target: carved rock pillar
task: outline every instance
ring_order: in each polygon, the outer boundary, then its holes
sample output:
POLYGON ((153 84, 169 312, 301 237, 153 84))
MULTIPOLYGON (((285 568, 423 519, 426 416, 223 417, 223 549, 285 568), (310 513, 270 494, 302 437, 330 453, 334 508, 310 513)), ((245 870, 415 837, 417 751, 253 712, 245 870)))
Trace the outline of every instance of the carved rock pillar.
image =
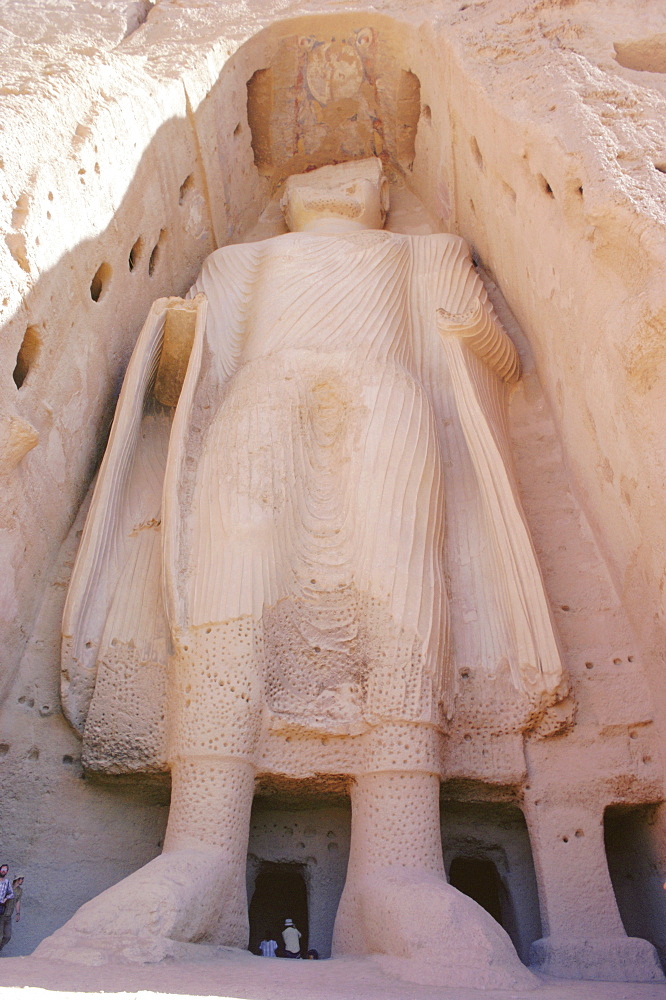
POLYGON ((603 803, 580 790, 560 788, 544 790, 533 787, 526 794, 524 804, 537 876, 544 937, 532 944, 530 957, 532 967, 547 974, 560 977, 615 981, 651 981, 663 979, 663 975, 654 947, 645 939, 628 937, 624 931, 606 861, 603 828, 603 803))

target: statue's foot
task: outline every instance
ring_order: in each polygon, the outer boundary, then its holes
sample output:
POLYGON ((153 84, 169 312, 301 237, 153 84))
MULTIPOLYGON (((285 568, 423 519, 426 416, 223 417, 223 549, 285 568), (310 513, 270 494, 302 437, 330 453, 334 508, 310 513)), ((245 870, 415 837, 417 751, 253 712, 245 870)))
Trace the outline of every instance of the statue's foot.
POLYGON ((187 942, 220 944, 246 948, 249 933, 244 872, 230 865, 227 856, 216 850, 183 849, 163 854, 82 906, 67 923, 38 946, 35 956, 96 965, 117 958, 138 962, 155 962, 180 953, 187 942))
POLYGON ((333 954, 374 954, 382 968, 394 975, 425 985, 444 985, 455 987, 507 989, 536 987, 540 982, 519 960, 509 936, 499 924, 477 903, 448 884, 444 878, 418 869, 395 867, 377 870, 350 880, 344 891, 336 920, 333 944, 333 954))

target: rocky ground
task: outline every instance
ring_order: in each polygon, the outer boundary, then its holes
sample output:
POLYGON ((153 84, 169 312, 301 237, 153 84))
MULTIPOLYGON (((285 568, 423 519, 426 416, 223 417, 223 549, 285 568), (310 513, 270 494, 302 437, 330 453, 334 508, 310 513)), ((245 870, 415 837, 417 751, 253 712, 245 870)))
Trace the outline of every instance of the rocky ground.
POLYGON ((666 984, 647 984, 568 981, 539 976, 542 985, 535 990, 490 991, 416 985, 386 974, 380 966, 381 959, 335 959, 316 963, 306 962, 269 961, 244 953, 228 952, 224 957, 205 955, 197 960, 165 962, 151 966, 113 964, 89 968, 62 961, 56 964, 31 957, 4 959, 0 966, 0 1000, 54 1000, 82 994, 105 993, 108 997, 157 999, 168 996, 219 997, 228 1000, 361 1000, 666 1000, 666 984))

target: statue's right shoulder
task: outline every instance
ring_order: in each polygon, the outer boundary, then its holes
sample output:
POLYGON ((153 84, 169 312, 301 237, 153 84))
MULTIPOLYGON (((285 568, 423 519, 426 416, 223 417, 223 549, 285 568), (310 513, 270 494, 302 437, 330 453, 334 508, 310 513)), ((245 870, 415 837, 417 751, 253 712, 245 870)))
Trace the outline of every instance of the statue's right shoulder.
POLYGON ((279 251, 284 252, 288 244, 293 241, 295 235, 289 232, 257 241, 234 243, 227 244, 215 250, 206 257, 202 267, 202 271, 207 268, 216 269, 222 267, 227 263, 256 260, 268 253, 279 251))
POLYGON ((226 245, 215 250, 206 257, 201 268, 196 284, 198 290, 204 290, 201 286, 201 282, 211 279, 228 277, 239 269, 254 265, 262 255, 261 247, 263 243, 241 243, 226 245))

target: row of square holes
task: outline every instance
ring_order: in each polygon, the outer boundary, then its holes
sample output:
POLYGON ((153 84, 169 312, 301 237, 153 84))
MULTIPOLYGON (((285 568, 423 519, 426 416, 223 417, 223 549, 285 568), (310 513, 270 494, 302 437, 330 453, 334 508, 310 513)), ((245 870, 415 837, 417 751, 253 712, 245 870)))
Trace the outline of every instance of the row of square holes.
MULTIPOLYGON (((91 282, 90 289, 91 298, 95 302, 99 301, 112 274, 112 267, 105 262, 100 265, 91 282)), ((139 236, 128 253, 128 267, 130 272, 134 271, 143 254, 143 238, 139 236)), ((148 271, 149 277, 153 275, 158 260, 160 248, 163 244, 166 237, 167 230, 162 228, 157 241, 151 252, 148 263, 148 271)), ((194 186, 194 176, 190 173, 182 183, 179 190, 179 205, 182 205, 188 193, 194 186)))
MULTIPOLYGON (((13 373, 13 379, 18 390, 22 387, 29 372, 36 360, 41 346, 41 338, 38 327, 30 324, 26 329, 17 357, 16 363, 13 373)), ((105 262, 100 265, 91 282, 90 289, 91 298, 94 302, 98 302, 112 274, 111 264, 105 262)), ((143 247, 143 240, 140 236, 131 248, 128 258, 128 266, 130 271, 134 270, 142 255, 143 247)), ((157 264, 160 247, 163 243, 166 236, 166 229, 162 229, 158 240, 151 253, 148 264, 148 272, 151 277, 157 264)))
MULTIPOLYGON (((99 301, 112 275, 112 269, 110 264, 103 262, 98 269, 92 279, 90 286, 90 296, 95 303, 99 301)), ((128 256, 128 267, 130 272, 134 271, 143 254, 143 238, 139 237, 132 246, 128 256)), ((148 272, 149 276, 153 275, 158 260, 160 248, 163 244, 166 237, 167 230, 162 228, 157 242, 151 252, 148 263, 148 272)))
MULTIPOLYGON (((26 329, 13 372, 13 380, 18 389, 22 388, 29 371, 36 360, 41 344, 41 337, 37 326, 29 325, 26 329)), ((111 264, 103 262, 97 270, 91 282, 90 289, 91 298, 95 302, 99 301, 112 274, 111 264)), ((130 272, 134 271, 143 254, 143 238, 139 237, 132 246, 128 256, 128 267, 130 272)), ((160 248, 163 244, 167 233, 167 229, 162 229, 156 243, 151 252, 148 263, 148 274, 152 277, 158 260, 160 248)), ((186 177, 179 190, 179 205, 182 205, 187 194, 194 187, 194 179, 192 173, 186 177)), ((53 200, 53 194, 49 191, 49 200, 53 200)))

